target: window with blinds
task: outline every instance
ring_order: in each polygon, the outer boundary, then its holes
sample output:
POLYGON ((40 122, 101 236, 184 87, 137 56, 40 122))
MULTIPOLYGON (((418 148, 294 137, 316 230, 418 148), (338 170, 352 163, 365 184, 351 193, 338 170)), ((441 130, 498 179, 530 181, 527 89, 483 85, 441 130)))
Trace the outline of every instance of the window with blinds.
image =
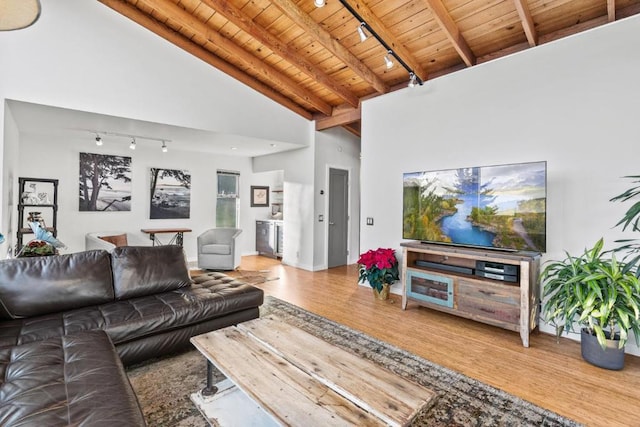
POLYGON ((239 172, 218 170, 217 173, 217 190, 216 213, 216 227, 222 227, 237 228, 239 223, 239 180, 240 176, 239 172))

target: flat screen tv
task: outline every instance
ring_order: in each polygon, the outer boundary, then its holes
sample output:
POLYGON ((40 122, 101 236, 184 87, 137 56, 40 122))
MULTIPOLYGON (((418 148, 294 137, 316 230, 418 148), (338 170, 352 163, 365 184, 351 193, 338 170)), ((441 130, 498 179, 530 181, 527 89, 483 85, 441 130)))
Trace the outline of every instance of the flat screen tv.
POLYGON ((403 238, 424 242, 457 245, 515 251, 529 251, 546 252, 546 161, 535 162, 417 172, 403 174, 403 238))

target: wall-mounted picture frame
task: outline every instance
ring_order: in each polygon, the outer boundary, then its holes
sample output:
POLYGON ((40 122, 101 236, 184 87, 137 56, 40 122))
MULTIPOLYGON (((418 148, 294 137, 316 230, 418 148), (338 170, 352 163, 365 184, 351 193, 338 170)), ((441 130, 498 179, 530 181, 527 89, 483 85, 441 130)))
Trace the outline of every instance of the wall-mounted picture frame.
POLYGON ((251 198, 251 207, 269 207, 269 186, 251 186, 250 196, 251 198))
POLYGON ((190 218, 190 198, 191 174, 186 170, 154 168, 150 168, 151 179, 150 180, 150 219, 161 219, 190 218))
POLYGON ((132 187, 132 157, 80 152, 79 157, 79 211, 131 211, 132 187))

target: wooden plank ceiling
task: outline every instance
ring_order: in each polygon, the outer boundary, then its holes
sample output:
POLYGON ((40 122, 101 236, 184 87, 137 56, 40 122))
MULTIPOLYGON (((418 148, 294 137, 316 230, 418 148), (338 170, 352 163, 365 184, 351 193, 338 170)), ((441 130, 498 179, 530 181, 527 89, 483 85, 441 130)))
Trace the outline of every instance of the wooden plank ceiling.
POLYGON ((360 100, 408 86, 411 72, 419 78, 418 83, 580 32, 640 12, 640 0, 327 0, 323 7, 316 7, 313 0, 98 0, 109 7, 307 119, 316 120, 316 129, 320 130, 340 125, 358 135, 360 128, 360 100), (390 49, 394 67, 387 68, 383 59, 390 49), (368 38, 362 42, 357 31, 361 21, 368 38))

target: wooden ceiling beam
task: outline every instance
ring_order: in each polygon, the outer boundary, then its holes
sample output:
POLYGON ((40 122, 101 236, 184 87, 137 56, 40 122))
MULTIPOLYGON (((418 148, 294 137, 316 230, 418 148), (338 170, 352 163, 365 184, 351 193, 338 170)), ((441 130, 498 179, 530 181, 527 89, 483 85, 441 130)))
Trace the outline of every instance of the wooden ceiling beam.
POLYGON ((359 103, 359 98, 340 84, 337 81, 300 55, 293 49, 263 28, 255 23, 251 18, 230 2, 223 0, 202 0, 202 2, 222 15, 235 25, 278 55, 293 65, 315 81, 334 93, 354 107, 357 107, 359 103))
POLYGON ((640 13, 640 3, 634 3, 622 9, 616 11, 616 19, 622 19, 630 16, 635 15, 640 13))
POLYGON ((538 35, 533 20, 530 9, 527 4, 525 0, 514 0, 515 6, 519 16, 522 23, 523 29, 527 38, 530 47, 535 47, 538 43, 538 35))
POLYGON ((352 123, 342 126, 342 127, 349 132, 358 137, 361 137, 361 120, 357 122, 352 123))
POLYGON ((345 126, 361 120, 361 109, 359 105, 357 108, 335 108, 333 114, 329 117, 320 117, 316 119, 316 131, 319 131, 338 126, 345 126))
POLYGON ((282 87, 287 91, 299 97, 319 111, 327 115, 331 115, 332 106, 311 92, 303 88, 296 82, 281 72, 265 63, 255 56, 237 45, 174 3, 169 1, 159 0, 138 0, 138 2, 146 5, 171 18, 171 19, 214 44, 246 64, 267 81, 282 87))
POLYGON ((369 25, 413 71, 422 81, 426 81, 428 76, 426 71, 410 52, 398 40, 362 0, 342 0, 346 3, 360 15, 367 25, 369 25))
POLYGON ((453 20, 441 1, 442 0, 425 0, 427 5, 431 10, 435 19, 454 47, 467 66, 472 66, 476 64, 476 57, 461 33, 457 25, 453 20))
POLYGON ((305 118, 309 120, 313 120, 313 115, 307 110, 287 97, 249 75, 200 46, 194 43, 189 39, 184 36, 152 18, 135 7, 123 0, 98 0, 108 7, 140 25, 178 47, 200 59, 240 82, 248 86, 277 103, 305 118))
POLYGON ((607 4, 608 22, 612 22, 616 20, 616 13, 615 0, 607 0, 607 4))
MULTIPOLYGON (((571 35, 580 33, 584 31, 604 25, 608 22, 608 17, 603 15, 587 21, 581 22, 570 27, 565 28, 543 35, 539 37, 538 44, 540 45, 564 38, 571 35)), ((520 51, 526 50, 527 46, 524 42, 501 50, 490 53, 478 58, 478 63, 484 63, 499 58, 507 56, 520 51)), ((640 14, 640 3, 636 3, 616 11, 617 18, 622 19, 633 15, 640 14)), ((443 70, 438 76, 448 74, 459 70, 458 66, 443 70)))
POLYGON ((380 78, 370 69, 347 49, 343 46, 307 14, 303 11, 292 0, 271 0, 271 3, 277 7, 301 28, 343 62, 355 73, 374 88, 379 93, 386 93, 389 89, 382 79, 380 78))

